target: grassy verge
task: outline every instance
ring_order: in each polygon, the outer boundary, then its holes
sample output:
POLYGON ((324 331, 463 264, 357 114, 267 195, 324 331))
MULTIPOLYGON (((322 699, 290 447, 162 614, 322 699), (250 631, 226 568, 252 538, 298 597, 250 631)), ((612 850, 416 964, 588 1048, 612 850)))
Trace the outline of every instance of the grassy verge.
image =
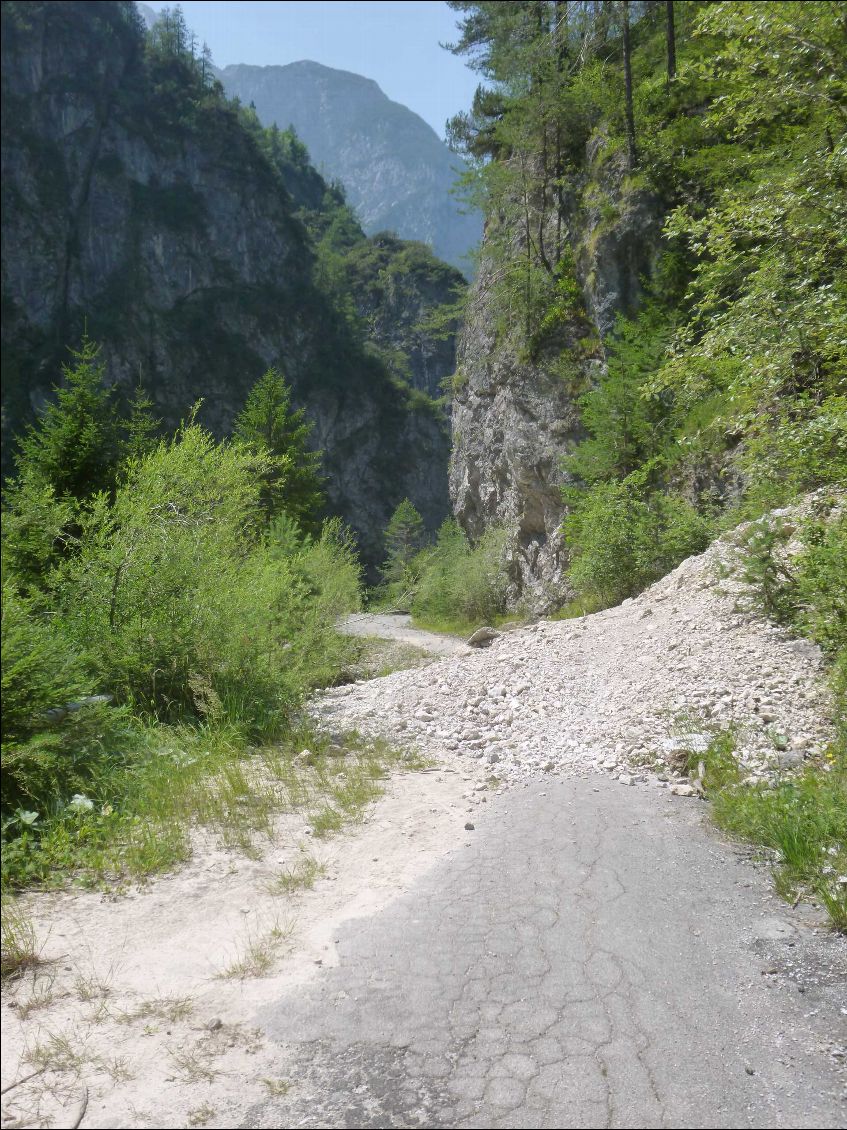
POLYGON ((3 888, 61 885, 70 879, 81 886, 137 879, 178 866, 191 856, 193 831, 207 831, 227 846, 256 857, 260 853, 262 840, 271 841, 277 816, 302 811, 318 836, 328 835, 360 817, 365 807, 382 793, 382 783, 393 766, 416 767, 417 761, 380 743, 365 742, 353 733, 338 741, 306 730, 291 735, 287 740, 259 747, 247 747, 237 729, 157 726, 146 732, 147 750, 119 775, 110 770, 108 802, 93 804, 84 795, 42 821, 21 828, 18 835, 5 843, 3 855, 3 888))
POLYGON ((717 733, 706 752, 696 757, 704 766, 703 783, 715 823, 734 838, 759 846, 772 862, 775 887, 781 897, 793 903, 804 897, 812 897, 826 910, 834 928, 847 934, 847 852, 847 756, 832 747, 819 763, 809 763, 800 773, 778 777, 773 783, 749 787, 740 782, 740 772, 733 756, 735 738, 729 730, 717 733))

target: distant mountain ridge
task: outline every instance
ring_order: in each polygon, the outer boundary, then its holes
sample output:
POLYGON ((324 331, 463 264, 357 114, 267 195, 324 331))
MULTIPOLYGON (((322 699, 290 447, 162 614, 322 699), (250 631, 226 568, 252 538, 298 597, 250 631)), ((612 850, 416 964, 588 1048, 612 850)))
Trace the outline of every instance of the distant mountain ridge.
POLYGON ((277 124, 282 130, 292 124, 309 151, 312 162, 329 179, 340 181, 367 234, 390 230, 405 239, 418 239, 431 245, 436 255, 469 275, 474 271, 467 254, 480 242, 483 221, 478 213, 465 214, 450 190, 465 167, 424 120, 408 108, 389 99, 374 80, 307 60, 280 66, 229 65, 218 73, 228 95, 253 104, 263 125, 277 124))

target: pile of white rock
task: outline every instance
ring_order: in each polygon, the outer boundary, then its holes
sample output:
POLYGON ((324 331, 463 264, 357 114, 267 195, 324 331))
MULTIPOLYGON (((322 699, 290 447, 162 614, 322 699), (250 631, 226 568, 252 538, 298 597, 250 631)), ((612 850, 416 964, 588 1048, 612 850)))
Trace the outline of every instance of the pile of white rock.
POLYGON ((417 749, 440 760, 456 761, 504 781, 525 780, 547 772, 568 776, 598 770, 615 775, 624 784, 650 781, 684 795, 696 795, 700 786, 693 765, 717 732, 732 727, 736 734, 735 756, 748 783, 755 783, 799 766, 831 741, 830 701, 818 648, 766 622, 754 612, 744 586, 731 574, 736 539, 731 535, 690 559, 641 595, 612 609, 575 620, 543 621, 499 635, 487 648, 374 680, 337 688, 317 698, 312 707, 321 725, 337 732, 353 728, 417 749))

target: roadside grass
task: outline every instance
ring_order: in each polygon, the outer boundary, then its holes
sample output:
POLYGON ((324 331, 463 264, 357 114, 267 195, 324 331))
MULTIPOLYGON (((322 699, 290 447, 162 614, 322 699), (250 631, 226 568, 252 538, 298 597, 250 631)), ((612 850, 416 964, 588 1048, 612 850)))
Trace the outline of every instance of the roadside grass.
POLYGON ((44 963, 33 922, 16 897, 10 895, 4 897, 0 917, 0 935, 2 939, 0 965, 0 977, 2 981, 23 976, 26 972, 38 969, 44 963))
POLYGON ((818 763, 810 762, 799 772, 781 775, 772 784, 742 785, 739 768, 732 755, 737 740, 731 730, 717 732, 706 752, 692 756, 692 763, 703 761, 703 784, 715 823, 732 837, 761 847, 770 855, 776 891, 782 898, 793 903, 807 896, 815 899, 824 907, 835 930, 847 933, 847 847, 847 755, 832 746, 818 763))
POLYGON ((304 859, 296 862, 293 866, 282 871, 267 883, 266 888, 271 895, 289 895, 298 891, 313 889, 316 880, 326 874, 326 866, 310 855, 304 859))
POLYGON ((415 627, 439 634, 466 639, 476 630, 483 626, 499 628, 507 624, 514 624, 522 622, 515 612, 471 618, 459 616, 438 615, 412 611, 412 622, 415 627))
MULTIPOLYGON (((419 769, 420 762, 379 742, 367 742, 354 733, 332 738, 305 727, 290 733, 287 740, 262 746, 249 746, 236 727, 210 726, 149 727, 144 753, 123 771, 109 775, 109 802, 88 808, 65 808, 3 845, 3 892, 26 886, 97 885, 134 881, 178 867, 190 858, 195 833, 209 832, 223 844, 256 859, 261 853, 263 841, 271 841, 278 816, 302 810, 318 835, 327 835, 360 818, 365 807, 382 793, 382 782, 392 768, 419 769)), ((3 919, 3 966, 11 971, 37 958, 25 924, 13 911, 3 919)))

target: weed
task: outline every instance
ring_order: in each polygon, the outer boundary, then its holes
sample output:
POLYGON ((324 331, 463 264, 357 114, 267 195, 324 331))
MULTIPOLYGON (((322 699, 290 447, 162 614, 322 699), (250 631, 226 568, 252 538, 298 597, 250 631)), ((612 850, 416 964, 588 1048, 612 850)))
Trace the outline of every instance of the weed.
POLYGON ((111 983, 114 975, 111 969, 108 976, 104 978, 95 973, 87 975, 78 975, 74 981, 74 990, 80 1001, 87 1002, 108 997, 111 992, 111 983))
POLYGON ((216 1110, 207 1103, 189 1112, 187 1117, 188 1125, 192 1127, 206 1126, 216 1114, 216 1110))
POLYGON ((199 1082, 213 1082, 217 1073, 210 1065, 208 1061, 208 1054, 198 1048, 187 1048, 169 1049, 169 1056, 174 1067, 180 1074, 184 1082, 192 1083, 199 1082))
POLYGON ((115 1057, 111 1059, 103 1061, 103 1068, 115 1083, 128 1082, 135 1078, 135 1074, 132 1069, 127 1057, 115 1057))
POLYGON ((18 900, 8 897, 4 900, 0 925, 0 931, 2 935, 2 958, 0 962, 0 975, 4 981, 10 978, 22 976, 27 970, 34 969, 43 963, 35 929, 31 919, 18 900))
POLYGON ((83 1066, 92 1061, 85 1049, 85 1040, 76 1034, 48 1032, 44 1041, 37 1044, 26 1053, 24 1060, 37 1070, 79 1075, 83 1066))
POLYGON ((280 946, 292 936, 294 929, 294 922, 282 925, 277 921, 267 932, 248 937, 239 955, 222 973, 222 977, 242 980, 267 976, 271 970, 280 946))
POLYGON ((161 1019, 171 1023, 176 1023, 190 1017, 193 1011, 194 1005, 189 997, 164 997, 151 999, 140 1003, 133 1010, 120 1012, 116 1017, 120 1023, 132 1023, 140 1020, 161 1019))
POLYGON ((290 1091, 291 1085, 288 1081, 281 1079, 262 1078, 262 1082, 266 1089, 269 1097, 283 1097, 290 1091))
POLYGON ((731 731, 722 731, 714 737, 707 751, 700 756, 704 766, 703 785, 712 804, 712 815, 718 825, 734 837, 763 847, 772 854, 775 889, 781 897, 791 902, 804 895, 812 895, 823 905, 836 929, 847 932, 847 823, 847 764, 843 757, 830 760, 823 768, 810 763, 800 774, 779 778, 771 785, 745 786, 739 782, 740 772, 732 754, 735 740, 731 731))
POLYGON ((322 838, 339 831, 344 826, 344 816, 330 805, 324 805, 310 815, 309 821, 315 836, 322 838))
POLYGON ((309 856, 284 871, 268 883, 268 889, 270 894, 290 894, 299 890, 309 890, 313 888, 316 880, 326 874, 326 866, 320 863, 313 857, 309 856))

